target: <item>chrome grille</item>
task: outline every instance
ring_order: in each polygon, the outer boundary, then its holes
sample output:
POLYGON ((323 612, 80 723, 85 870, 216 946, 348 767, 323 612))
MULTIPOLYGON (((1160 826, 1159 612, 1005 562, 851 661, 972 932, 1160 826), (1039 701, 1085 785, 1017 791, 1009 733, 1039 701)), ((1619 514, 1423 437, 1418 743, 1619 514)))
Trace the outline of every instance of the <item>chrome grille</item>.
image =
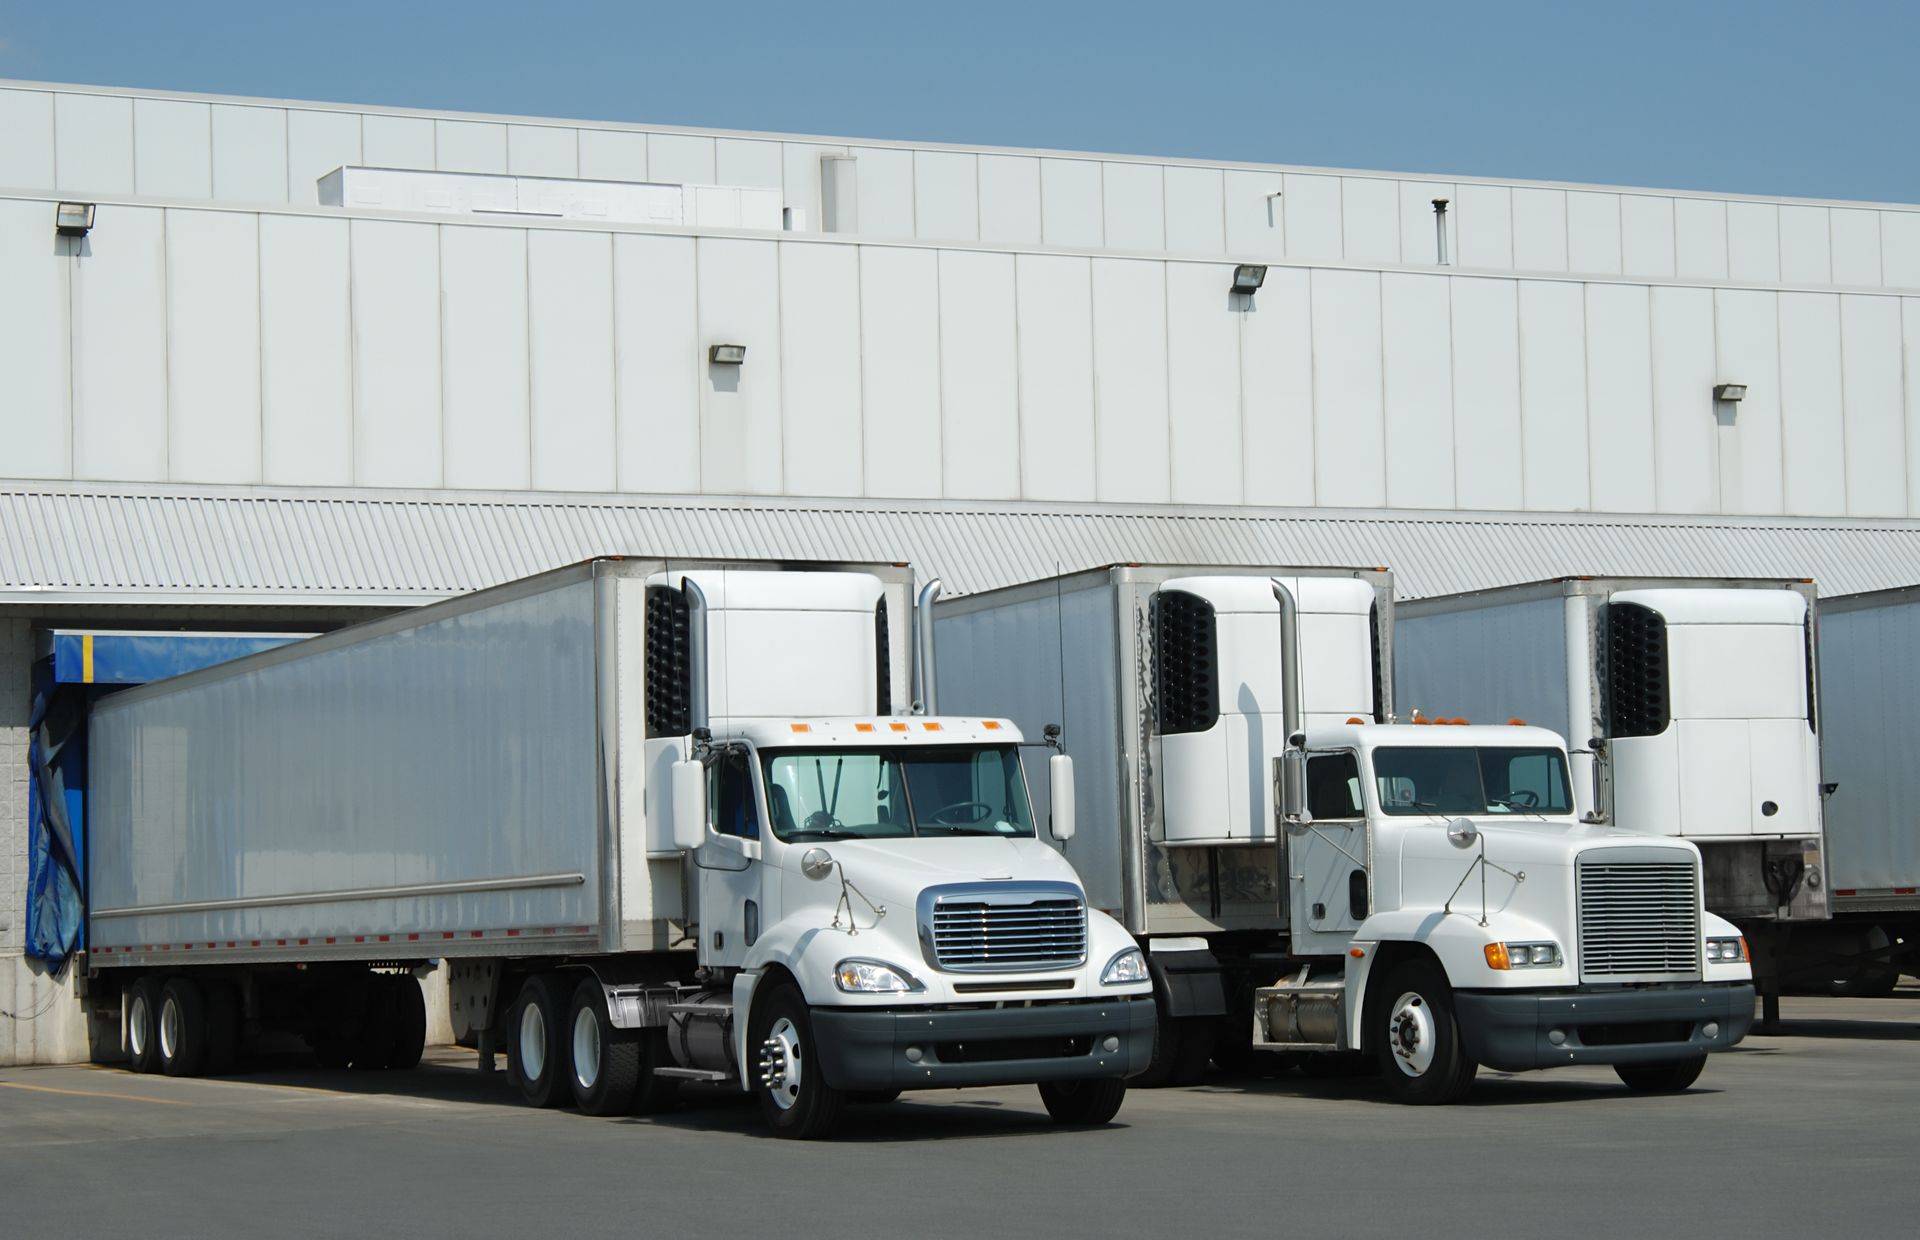
POLYGON ((1582 979, 1625 981, 1697 978, 1701 975, 1699 871, 1694 860, 1631 861, 1611 856, 1605 860, 1580 860, 1577 869, 1580 974, 1582 979))
POLYGON ((1076 887, 1062 883, 1026 882, 930 889, 921 896, 922 947, 934 967, 950 971, 1026 971, 1075 967, 1085 961, 1087 936, 1084 898, 1076 887))

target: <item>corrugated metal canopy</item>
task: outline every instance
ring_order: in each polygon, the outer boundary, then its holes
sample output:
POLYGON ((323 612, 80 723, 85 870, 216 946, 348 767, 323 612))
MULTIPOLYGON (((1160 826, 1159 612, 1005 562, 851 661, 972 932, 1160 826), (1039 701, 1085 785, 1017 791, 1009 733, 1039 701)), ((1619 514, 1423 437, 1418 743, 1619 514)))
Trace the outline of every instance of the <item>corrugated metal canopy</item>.
POLYGON ((468 591, 598 555, 907 561, 960 594, 1119 561, 1392 567, 1402 597, 1414 598, 1574 574, 1815 578, 1826 595, 1920 584, 1920 522, 1895 520, 1703 518, 1065 504, 614 496, 0 483, 0 602, 408 604, 468 591))

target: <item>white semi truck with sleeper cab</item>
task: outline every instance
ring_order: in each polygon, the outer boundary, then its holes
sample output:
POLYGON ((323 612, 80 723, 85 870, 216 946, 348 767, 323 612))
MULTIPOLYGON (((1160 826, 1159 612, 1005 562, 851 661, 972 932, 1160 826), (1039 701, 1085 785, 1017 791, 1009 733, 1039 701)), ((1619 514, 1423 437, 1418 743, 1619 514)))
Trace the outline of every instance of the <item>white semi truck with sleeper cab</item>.
MULTIPOLYGON (((425 1027, 414 969, 433 957, 451 961, 452 1002, 490 1050, 503 1042, 512 1083, 529 1103, 606 1114, 660 1108, 684 1080, 751 1090, 777 1135, 812 1138, 831 1132, 847 1104, 908 1090, 1032 1082, 1061 1122, 1107 1122, 1151 1050, 1152 1006, 1144 959, 1131 937, 1088 903, 1070 866, 1040 839, 1014 725, 999 716, 913 714, 905 699, 912 576, 905 567, 599 559, 113 695, 92 711, 88 998, 103 1028, 121 1034, 135 1070, 191 1075, 223 1067, 245 1034, 302 1033, 325 1062, 380 1069, 417 1062, 425 1027)), ((1052 834, 1072 836, 1071 764, 1057 754, 1047 764, 1052 834)))
POLYGON ((1226 1063, 1273 1051, 1331 1064, 1371 1055, 1391 1093, 1410 1103, 1450 1102, 1466 1095, 1479 1064, 1507 1072, 1574 1064, 1609 1064, 1632 1089, 1682 1090, 1698 1076, 1707 1054, 1737 1044, 1753 1021, 1751 974, 1738 930, 1702 907, 1700 851, 1691 843, 1580 821, 1562 738, 1534 726, 1425 726, 1392 722, 1392 585, 1385 571, 1126 565, 939 602, 937 655, 949 709, 995 700, 1025 727, 1060 719, 1059 747, 1076 759, 1078 832, 1061 845, 1097 905, 1115 914, 1147 952, 1160 1006, 1152 1078, 1197 1075, 1207 1053, 1226 1063))

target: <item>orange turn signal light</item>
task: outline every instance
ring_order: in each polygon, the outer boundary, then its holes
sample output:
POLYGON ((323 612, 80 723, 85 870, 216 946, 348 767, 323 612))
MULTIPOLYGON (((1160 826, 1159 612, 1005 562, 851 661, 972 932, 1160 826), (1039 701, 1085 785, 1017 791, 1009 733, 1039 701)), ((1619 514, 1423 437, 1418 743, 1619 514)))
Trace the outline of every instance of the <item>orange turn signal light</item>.
POLYGON ((1486 961, 1489 967, 1496 970, 1505 971, 1510 969, 1511 965, 1507 948, 1504 943, 1494 942, 1485 945, 1484 950, 1486 961))

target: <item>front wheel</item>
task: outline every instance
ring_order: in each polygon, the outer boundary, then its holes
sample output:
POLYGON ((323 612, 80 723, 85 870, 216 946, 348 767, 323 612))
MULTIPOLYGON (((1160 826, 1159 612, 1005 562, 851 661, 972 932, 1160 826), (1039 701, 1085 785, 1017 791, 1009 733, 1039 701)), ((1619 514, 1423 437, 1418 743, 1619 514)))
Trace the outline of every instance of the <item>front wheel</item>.
POLYGON ((1119 1077, 1086 1080, 1041 1082, 1037 1087, 1042 1101, 1051 1117, 1058 1123, 1069 1125, 1103 1125, 1112 1121, 1123 1103, 1127 1092, 1127 1082, 1119 1077))
POLYGON ((1673 1093, 1685 1091, 1697 1080, 1704 1068, 1706 1060, 1704 1056, 1675 1062, 1630 1065, 1626 1064, 1615 1065, 1616 1074, 1631 1091, 1649 1093, 1673 1093))
POLYGON ((808 1007, 798 988, 783 984, 753 1005, 748 1048, 759 1074, 756 1095, 769 1126, 776 1136, 798 1139, 810 1139, 827 1136, 839 1123, 848 1095, 830 1086, 821 1075, 808 1007))
POLYGON ((1371 1014, 1368 1030, 1388 1092, 1401 1102, 1419 1105, 1449 1104, 1463 1099, 1470 1090, 1478 1066, 1466 1053, 1453 1007, 1451 988, 1436 962, 1416 958, 1397 965, 1380 980, 1367 1006, 1371 1014))

